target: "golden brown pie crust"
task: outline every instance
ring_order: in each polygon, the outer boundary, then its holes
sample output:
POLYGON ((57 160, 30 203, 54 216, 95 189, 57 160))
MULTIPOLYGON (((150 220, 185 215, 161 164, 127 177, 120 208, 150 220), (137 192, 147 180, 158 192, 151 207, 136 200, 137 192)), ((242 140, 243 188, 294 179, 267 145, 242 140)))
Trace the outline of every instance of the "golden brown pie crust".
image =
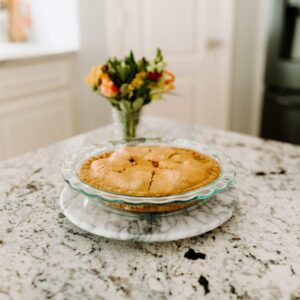
POLYGON ((146 213, 159 212, 169 212, 174 211, 188 207, 193 205, 197 203, 197 201, 191 201, 193 202, 183 203, 170 204, 158 205, 135 205, 116 203, 111 203, 105 202, 105 205, 118 209, 134 212, 142 212, 146 213))
MULTIPOLYGON (((103 153, 88 160, 82 165, 79 172, 79 176, 82 181, 98 189, 110 192, 133 196, 166 196, 183 193, 200 188, 209 184, 220 176, 220 166, 216 160, 193 150, 173 147, 149 146, 120 147, 117 151, 103 153)), ((156 206, 137 206, 113 203, 105 203, 108 205, 117 208, 134 211, 171 211, 191 205, 195 203, 172 204, 156 206)))

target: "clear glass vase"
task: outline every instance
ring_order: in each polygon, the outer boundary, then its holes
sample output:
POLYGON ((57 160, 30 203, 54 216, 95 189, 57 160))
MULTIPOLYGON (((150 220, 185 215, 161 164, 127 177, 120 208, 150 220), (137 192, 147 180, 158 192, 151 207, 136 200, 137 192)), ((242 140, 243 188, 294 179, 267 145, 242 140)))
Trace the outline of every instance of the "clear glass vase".
POLYGON ((131 139, 137 137, 137 129, 139 122, 139 121, 141 114, 141 109, 133 111, 127 112, 113 108, 113 120, 115 125, 115 129, 117 137, 120 138, 127 140, 127 139, 131 139))

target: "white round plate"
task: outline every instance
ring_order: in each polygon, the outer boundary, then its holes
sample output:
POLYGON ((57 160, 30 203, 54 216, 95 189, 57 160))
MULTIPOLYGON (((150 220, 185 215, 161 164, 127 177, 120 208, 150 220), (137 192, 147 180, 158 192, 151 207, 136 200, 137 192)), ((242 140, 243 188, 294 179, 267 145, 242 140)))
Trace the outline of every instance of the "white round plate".
POLYGON ((152 214, 153 218, 145 218, 145 215, 134 214, 120 215, 115 210, 109 209, 105 209, 105 205, 101 204, 100 200, 86 196, 66 185, 63 190, 60 197, 60 207, 64 214, 73 224, 86 231, 103 237, 120 240, 128 240, 150 242, 157 242, 177 240, 196 236, 212 230, 216 228, 232 217, 234 210, 238 203, 238 198, 236 193, 232 188, 222 193, 218 194, 201 205, 194 208, 182 210, 180 214, 172 214, 160 217, 156 217, 152 214))

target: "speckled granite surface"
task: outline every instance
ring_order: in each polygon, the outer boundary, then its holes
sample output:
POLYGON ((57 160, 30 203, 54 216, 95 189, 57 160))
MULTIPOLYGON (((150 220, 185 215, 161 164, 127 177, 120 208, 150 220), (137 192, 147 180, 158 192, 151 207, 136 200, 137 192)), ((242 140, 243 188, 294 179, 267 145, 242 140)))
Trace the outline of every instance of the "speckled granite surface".
POLYGON ((236 162, 238 174, 236 185, 240 195, 240 206, 232 219, 219 228, 205 235, 175 242, 159 243, 119 242, 91 235, 73 226, 58 209, 58 198, 64 184, 60 174, 60 167, 66 155, 90 144, 109 139, 113 136, 110 126, 0 163, 0 299, 202 299, 300 299, 300 147, 253 138, 241 135, 147 117, 142 125, 142 134, 149 136, 175 136, 195 139, 224 151, 236 162))

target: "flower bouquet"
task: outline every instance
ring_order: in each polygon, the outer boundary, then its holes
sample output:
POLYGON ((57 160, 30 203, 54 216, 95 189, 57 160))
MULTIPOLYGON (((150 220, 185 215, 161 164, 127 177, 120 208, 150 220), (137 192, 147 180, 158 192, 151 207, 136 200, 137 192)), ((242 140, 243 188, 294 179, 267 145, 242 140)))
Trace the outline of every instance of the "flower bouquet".
POLYGON ((171 91, 174 87, 173 83, 175 78, 173 74, 165 70, 166 67, 161 50, 157 49, 156 55, 154 59, 150 61, 144 58, 136 61, 132 51, 123 59, 111 58, 104 65, 100 65, 93 67, 85 79, 86 84, 94 91, 108 100, 114 108, 114 117, 121 125, 124 140, 125 139, 136 137, 136 131, 142 107, 152 102, 161 98, 164 93, 171 91))

